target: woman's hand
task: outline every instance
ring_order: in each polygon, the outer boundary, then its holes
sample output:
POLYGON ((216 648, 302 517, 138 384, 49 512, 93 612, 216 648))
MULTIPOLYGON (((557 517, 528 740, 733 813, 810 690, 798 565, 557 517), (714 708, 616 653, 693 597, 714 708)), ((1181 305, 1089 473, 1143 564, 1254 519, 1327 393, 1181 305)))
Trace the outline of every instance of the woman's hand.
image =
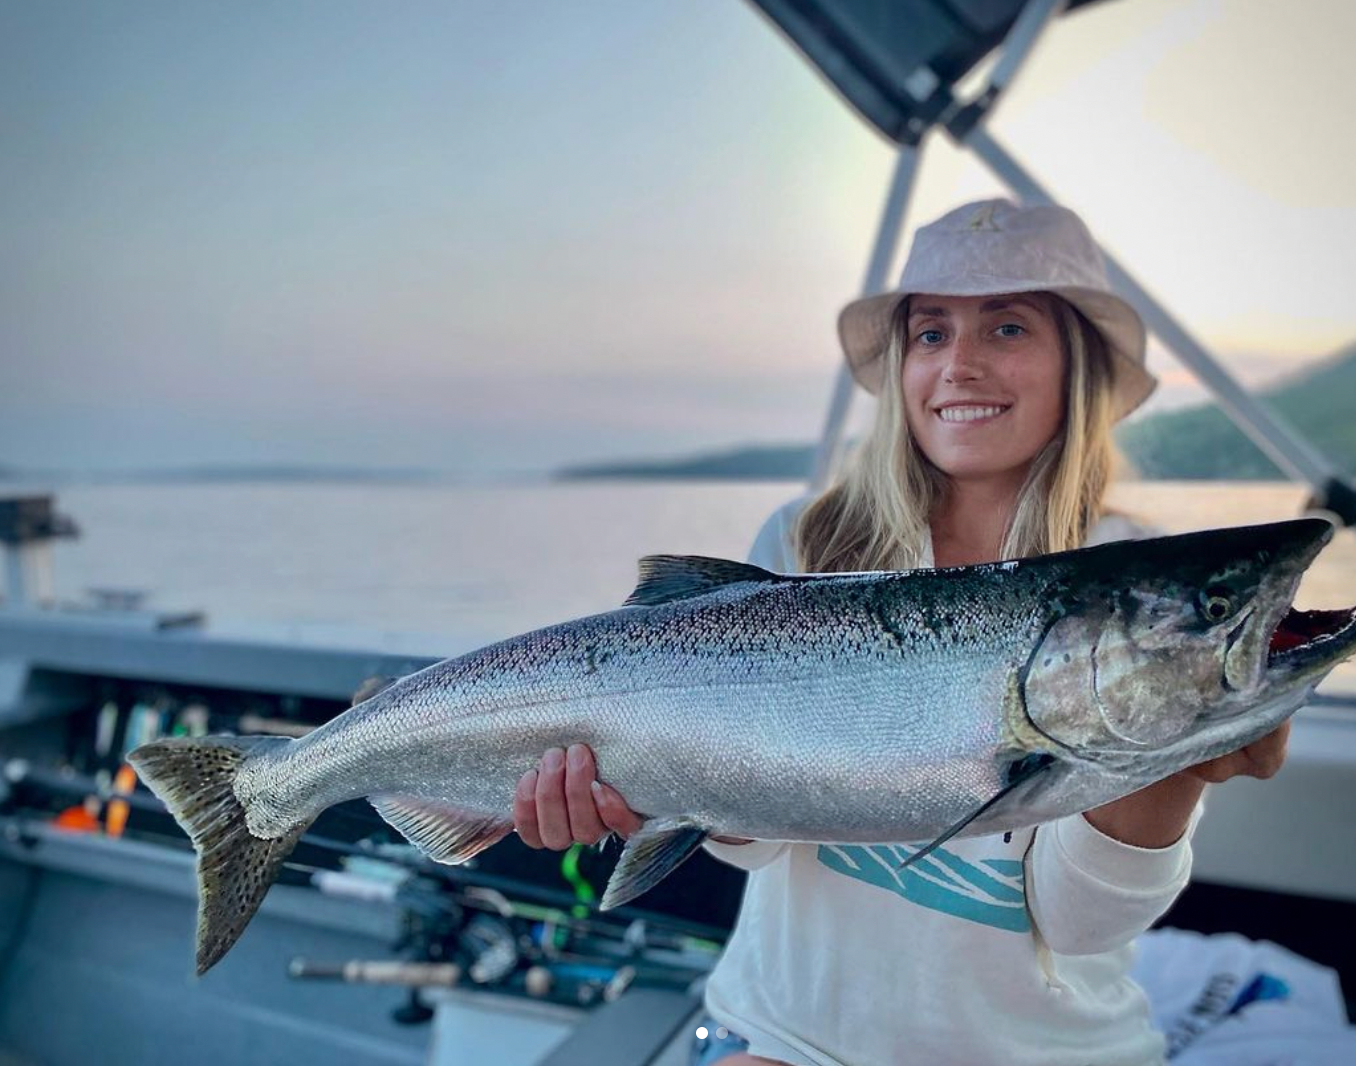
POLYGON ((1188 768, 1130 795, 1085 813, 1086 820, 1104 834, 1122 842, 1144 848, 1161 848, 1173 845, 1184 833, 1206 783, 1220 783, 1236 776, 1271 777, 1279 770, 1284 760, 1290 726, 1289 720, 1270 734, 1237 751, 1188 768))
POLYGON ((514 796, 513 811, 515 830, 526 845, 538 849, 565 850, 574 843, 594 844, 610 831, 626 838, 642 826, 644 819, 631 810, 616 790, 598 781, 596 762, 590 747, 576 743, 566 751, 555 747, 546 752, 537 769, 530 771, 520 779, 514 796))
POLYGON ((1282 766, 1285 757, 1291 722, 1287 720, 1276 730, 1239 750, 1194 766, 1182 772, 1207 783, 1220 783, 1236 776, 1248 776, 1264 779, 1274 776, 1282 766))

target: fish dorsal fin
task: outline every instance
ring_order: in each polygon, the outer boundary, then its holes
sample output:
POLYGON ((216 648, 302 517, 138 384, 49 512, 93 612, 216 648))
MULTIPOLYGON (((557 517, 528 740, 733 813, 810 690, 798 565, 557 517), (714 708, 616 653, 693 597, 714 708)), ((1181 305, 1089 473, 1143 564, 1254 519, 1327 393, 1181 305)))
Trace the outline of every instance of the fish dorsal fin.
POLYGON ((400 678, 384 675, 372 675, 363 680, 352 696, 351 705, 355 706, 379 694, 396 683, 400 678))
POLYGON ((367 798, 382 817, 425 855, 436 862, 453 865, 460 864, 501 839, 512 829, 512 822, 501 817, 458 808, 434 799, 414 796, 379 794, 367 798))
POLYGON ((639 583, 623 605, 651 606, 703 595, 725 585, 741 582, 778 580, 781 576, 754 565, 730 560, 699 556, 673 555, 649 555, 639 560, 639 583))

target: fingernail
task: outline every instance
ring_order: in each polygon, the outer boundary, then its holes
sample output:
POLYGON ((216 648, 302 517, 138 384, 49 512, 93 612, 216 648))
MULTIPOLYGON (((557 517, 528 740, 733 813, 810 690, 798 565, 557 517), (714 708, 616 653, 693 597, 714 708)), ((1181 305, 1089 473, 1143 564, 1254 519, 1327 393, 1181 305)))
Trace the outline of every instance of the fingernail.
POLYGON ((520 797, 527 798, 534 792, 537 776, 537 770, 531 770, 522 777, 519 782, 517 788, 517 792, 520 797))
POLYGON ((605 801, 606 798, 604 792, 603 787, 599 781, 595 780, 591 782, 591 789, 595 797, 595 801, 605 801))
POLYGON ((571 769, 582 769, 586 761, 583 745, 575 744, 570 746, 567 753, 568 765, 571 769))
POLYGON ((543 760, 543 768, 547 771, 555 772, 561 770, 564 765, 564 754, 560 748, 551 748, 545 754, 543 760))

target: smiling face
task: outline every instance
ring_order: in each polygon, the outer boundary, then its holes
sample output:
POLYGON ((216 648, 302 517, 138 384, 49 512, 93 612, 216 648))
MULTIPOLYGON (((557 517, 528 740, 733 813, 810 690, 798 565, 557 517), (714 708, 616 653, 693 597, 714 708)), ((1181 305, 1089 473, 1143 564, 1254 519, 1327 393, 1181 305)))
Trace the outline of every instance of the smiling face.
POLYGON ((954 481, 998 481, 1020 486, 1037 454, 1060 432, 1065 413, 1066 357, 1051 297, 1044 293, 973 297, 916 295, 909 298, 902 378, 905 413, 911 433, 925 456, 954 481))

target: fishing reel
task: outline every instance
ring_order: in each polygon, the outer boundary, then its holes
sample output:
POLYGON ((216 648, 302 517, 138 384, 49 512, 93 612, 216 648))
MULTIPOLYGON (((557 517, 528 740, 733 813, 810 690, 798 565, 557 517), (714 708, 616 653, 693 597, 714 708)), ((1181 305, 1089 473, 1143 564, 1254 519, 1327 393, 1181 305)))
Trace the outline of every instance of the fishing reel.
POLYGON ((527 884, 456 869, 419 873, 379 859, 348 858, 344 873, 319 872, 314 881, 323 890, 372 898, 372 884, 381 884, 380 895, 401 908, 401 932, 393 948, 399 960, 349 960, 341 963, 295 958, 288 971, 295 978, 410 987, 410 999, 393 1016, 408 1025, 429 1020, 434 1013, 422 993, 437 988, 479 992, 584 1009, 615 1001, 634 985, 686 990, 715 963, 721 941, 670 928, 660 919, 598 916, 595 905, 527 884))

